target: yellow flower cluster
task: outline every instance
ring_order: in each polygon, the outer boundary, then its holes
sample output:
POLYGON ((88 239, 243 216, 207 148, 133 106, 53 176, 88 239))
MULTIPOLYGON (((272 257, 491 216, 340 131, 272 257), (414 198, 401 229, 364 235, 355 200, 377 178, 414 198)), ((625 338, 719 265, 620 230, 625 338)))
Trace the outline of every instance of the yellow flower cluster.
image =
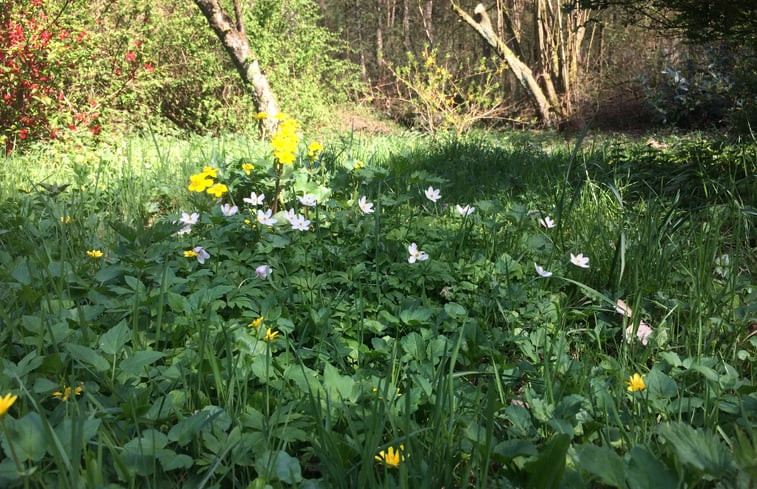
POLYGON ((80 395, 83 391, 83 386, 77 386, 73 388, 69 386, 64 386, 63 391, 57 391, 52 394, 52 397, 64 401, 68 401, 72 394, 75 396, 80 395))
POLYGON ((248 177, 255 166, 249 163, 243 163, 242 165, 242 169, 245 173, 248 177))
POLYGON ((299 136, 297 132, 299 128, 299 124, 296 120, 289 118, 284 114, 276 117, 282 120, 277 131, 272 137, 272 144, 274 152, 274 157, 282 164, 291 164, 294 162, 299 140, 299 136))
POLYGON ((94 250, 90 250, 86 251, 87 256, 94 259, 100 258, 103 256, 103 252, 101 250, 93 249, 94 250))
POLYGON ((312 141, 308 147, 308 157, 312 159, 316 158, 321 151, 323 150, 323 146, 318 142, 316 141, 312 141))
POLYGON ((204 167, 202 172, 190 176, 190 182, 188 189, 195 192, 205 192, 217 198, 219 198, 229 191, 226 185, 214 181, 217 176, 218 169, 208 166, 204 167))

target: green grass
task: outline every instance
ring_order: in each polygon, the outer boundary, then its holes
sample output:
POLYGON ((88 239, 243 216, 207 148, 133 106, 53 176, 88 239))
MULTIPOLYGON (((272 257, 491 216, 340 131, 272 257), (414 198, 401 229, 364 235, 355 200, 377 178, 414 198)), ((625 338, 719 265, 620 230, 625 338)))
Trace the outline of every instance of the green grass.
POLYGON ((622 138, 568 143, 537 135, 499 132, 450 141, 415 136, 362 139, 350 134, 333 139, 314 163, 303 156, 295 167, 283 169, 280 209, 294 208, 312 222, 306 232, 292 230, 280 212, 273 227, 256 224, 254 208, 242 200, 254 191, 271 203, 277 175, 266 144, 238 137, 211 139, 130 138, 91 148, 44 146, 3 160, 6 178, 0 183, 0 393, 20 396, 2 419, 1 487, 437 488, 680 487, 748 488, 757 483, 757 389, 753 364, 757 356, 757 284, 755 280, 757 146, 695 137, 671 139, 662 151, 622 138), (230 192, 220 200, 187 190, 190 175, 215 166, 230 192), (402 446, 399 467, 387 467, 375 457, 402 446), (191 233, 178 235, 182 213, 200 213, 191 233), (414 242, 430 259, 408 264, 408 246, 414 242), (629 393, 626 383, 635 372, 644 376, 645 389, 629 393), (642 321, 654 329, 646 345, 633 335, 642 321), (318 206, 307 209, 295 198, 306 192, 318 196, 318 206), (204 263, 183 254, 198 245, 211 255, 204 263), (589 256, 589 269, 571 264, 570 253, 589 256), (362 195, 374 204, 374 213, 363 214, 357 203, 362 195), (64 401, 53 396, 67 387, 83 387, 64 401), (429 185, 442 191, 436 204, 423 195, 429 185), (235 203, 241 212, 226 217, 219 203, 235 203), (620 298, 634 312, 630 318, 615 311, 620 298), (457 204, 476 207, 465 219, 454 210, 457 204), (255 275, 260 265, 273 267, 269 278, 255 275), (539 224, 547 215, 556 221, 551 229, 539 224), (554 274, 540 278, 535 263, 554 274), (244 162, 256 166, 249 176, 241 169, 244 162), (87 250, 102 250, 102 258, 88 257, 87 250))

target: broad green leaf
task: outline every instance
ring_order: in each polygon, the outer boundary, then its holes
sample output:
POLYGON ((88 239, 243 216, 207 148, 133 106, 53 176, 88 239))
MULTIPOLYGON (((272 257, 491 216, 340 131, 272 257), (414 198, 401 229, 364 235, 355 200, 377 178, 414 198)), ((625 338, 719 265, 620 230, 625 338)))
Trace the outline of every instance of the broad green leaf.
POLYGON ((732 456, 728 449, 721 443, 719 438, 712 432, 694 428, 681 422, 671 422, 659 426, 658 432, 662 438, 666 440, 681 462, 714 477, 721 477, 730 471, 733 467, 732 456))
POLYGON ((452 319, 459 320, 467 317, 467 312, 465 308, 461 305, 454 302, 451 302, 444 305, 444 310, 452 319))
POLYGON ((259 468, 265 473, 267 473, 269 479, 277 480, 289 484, 296 484, 302 481, 301 469, 298 459, 292 457, 282 450, 276 451, 268 451, 262 454, 256 461, 256 469, 259 468))
POLYGON ((519 456, 534 456, 538 454, 537 447, 532 443, 526 440, 520 439, 511 439, 502 442, 496 445, 493 450, 494 454, 503 457, 507 461, 519 456))
POLYGON ((625 483, 625 473, 623 460, 615 451, 606 446, 598 446, 591 444, 584 444, 576 447, 573 457, 577 466, 596 477, 604 484, 614 487, 623 488, 625 483))
POLYGON ((128 327, 124 319, 115 326, 111 328, 100 337, 100 347, 101 351, 109 355, 115 355, 123 350, 122 349, 131 338, 131 331, 128 327))
POLYGON ((123 360, 119 365, 124 372, 132 375, 139 376, 145 374, 145 367, 165 356, 164 352, 152 351, 138 351, 132 353, 129 357, 123 360))
POLYGON ((650 452, 645 446, 634 446, 629 453, 630 457, 627 468, 626 476, 629 489, 652 489, 680 487, 679 481, 673 471, 662 463, 659 457, 650 452))
POLYGON ((55 428, 55 432, 62 445, 67 448, 75 444, 82 445, 92 439, 96 434, 101 424, 101 420, 96 418, 79 420, 69 418, 64 420, 55 428), (73 426, 75 422, 78 426, 73 426), (74 434, 78 435, 75 438, 74 434))
POLYGON ((44 457, 48 445, 42 420, 37 412, 31 412, 19 419, 8 418, 4 420, 7 428, 6 435, 2 437, 2 446, 5 454, 15 453, 21 463, 28 460, 36 462, 39 461, 44 457), (12 442, 13 448, 12 452, 8 442, 12 442))
POLYGON ((340 374, 336 368, 327 363, 324 368, 323 380, 324 386, 328 395, 332 402, 336 400, 343 401, 348 401, 352 403, 357 402, 357 395, 355 387, 355 382, 351 377, 340 374))
POLYGON ((204 429, 209 429, 216 418, 219 418, 226 413, 220 408, 213 406, 208 406, 198 413, 191 416, 180 421, 169 430, 168 437, 169 440, 178 442, 180 446, 184 446, 193 440, 197 434, 204 429))
POLYGON ((432 312, 430 309, 423 307, 417 307, 417 308, 401 310, 400 315, 400 319, 408 325, 413 326, 421 326, 427 323, 430 317, 432 312))
POLYGON ((101 355, 94 350, 88 347, 72 343, 66 343, 64 346, 73 359, 92 366, 97 371, 105 371, 109 369, 109 364, 101 355))
POLYGON ((560 485, 566 465, 566 454, 570 444, 570 436, 563 434, 559 434, 554 437, 544 446, 536 459, 525 464, 524 468, 530 475, 526 487, 529 489, 557 489, 560 485))

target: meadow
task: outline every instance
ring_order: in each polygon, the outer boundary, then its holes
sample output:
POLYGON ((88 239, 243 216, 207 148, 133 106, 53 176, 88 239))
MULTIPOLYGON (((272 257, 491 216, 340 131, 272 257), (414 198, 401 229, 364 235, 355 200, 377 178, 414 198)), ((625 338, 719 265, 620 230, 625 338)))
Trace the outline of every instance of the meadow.
POLYGON ((757 144, 693 135, 668 137, 656 144, 620 136, 565 139, 537 133, 479 133, 461 138, 340 134, 315 142, 295 132, 277 143, 241 136, 181 138, 153 135, 105 140, 96 146, 49 144, 4 158, 0 189, 0 423, 2 429, 0 486, 11 488, 516 488, 748 488, 757 486, 757 289, 756 266, 757 144))

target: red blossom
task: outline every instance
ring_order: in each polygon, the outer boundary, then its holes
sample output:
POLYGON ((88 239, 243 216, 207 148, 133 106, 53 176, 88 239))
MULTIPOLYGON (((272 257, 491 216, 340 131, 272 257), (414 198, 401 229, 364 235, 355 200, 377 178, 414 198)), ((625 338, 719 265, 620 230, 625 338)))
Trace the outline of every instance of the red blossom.
POLYGON ((130 63, 134 62, 136 60, 136 56, 134 52, 130 51, 128 51, 125 56, 126 61, 130 63))
POLYGON ((27 138, 29 132, 27 128, 22 128, 19 132, 19 138, 22 139, 22 140, 27 138))
POLYGON ((144 69, 149 72, 151 73, 155 71, 155 68, 151 63, 147 62, 144 65, 144 69))

